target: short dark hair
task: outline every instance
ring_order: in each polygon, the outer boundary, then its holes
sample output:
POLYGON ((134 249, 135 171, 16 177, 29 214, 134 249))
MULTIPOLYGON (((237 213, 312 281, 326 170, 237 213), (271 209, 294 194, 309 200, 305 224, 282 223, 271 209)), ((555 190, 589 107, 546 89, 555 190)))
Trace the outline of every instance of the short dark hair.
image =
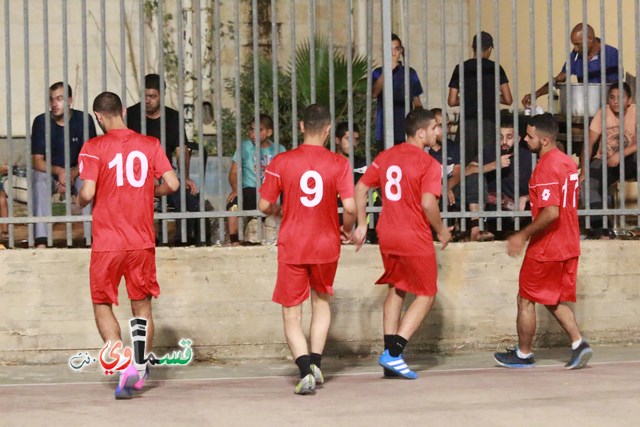
MULTIPOLYGON (((480 34, 480 47, 481 51, 485 51, 490 48, 494 48, 493 41, 493 37, 488 32, 482 31, 480 34)), ((474 51, 477 49, 477 33, 473 38, 472 43, 472 47, 474 51)))
MULTIPOLYGON (((65 87, 65 84, 62 82, 60 81, 53 84, 49 87, 49 90, 52 91, 65 87)), ((68 98, 72 98, 72 90, 71 86, 67 84, 66 86, 67 88, 68 98)))
POLYGON ((392 33, 391 37, 391 41, 397 41, 399 42, 401 46, 403 46, 402 41, 396 33, 392 33))
POLYGON ((93 111, 112 117, 115 116, 122 116, 122 109, 123 109, 121 100, 117 94, 110 92, 103 92, 96 97, 93 103, 93 111))
MULTIPOLYGON (((336 127, 335 131, 335 135, 336 137, 341 139, 342 138, 346 135, 349 130, 349 122, 345 121, 339 123, 336 127)), ((353 131, 356 132, 360 133, 358 125, 354 122, 353 125, 353 131)))
POLYGON ((262 113, 259 116, 259 120, 261 125, 262 125, 266 128, 272 130, 274 129, 274 122, 272 117, 266 114, 262 113))
POLYGON ((312 104, 304 109, 303 116, 304 132, 309 135, 315 135, 320 133, 326 126, 331 124, 331 114, 329 108, 320 104, 312 104))
POLYGON ((430 109, 430 111, 435 115, 433 116, 441 115, 442 117, 442 109, 438 107, 430 109))
POLYGON ((514 122, 512 113, 507 109, 504 109, 500 110, 500 127, 503 128, 514 128, 514 122))
POLYGON ((555 142, 557 140, 559 132, 559 127, 558 123, 553 114, 547 112, 547 113, 540 114, 532 116, 529 120, 528 125, 536 128, 536 132, 550 138, 555 142))
MULTIPOLYGON (((147 74, 145 77, 145 89, 154 89, 160 91, 160 76, 157 74, 147 74)), ((166 83, 165 81, 164 87, 166 90, 166 83)))
MULTIPOLYGON (((622 86, 623 90, 629 99, 632 97, 631 88, 628 83, 624 82, 623 81, 622 86)), ((610 95, 612 90, 617 89, 618 89, 619 85, 619 82, 615 82, 611 84, 610 84, 609 88, 608 95, 610 95)))
POLYGON ((416 109, 407 114, 405 122, 405 129, 407 136, 411 137, 415 136, 416 132, 420 129, 426 128, 429 123, 435 119, 435 114, 429 110, 423 109, 416 109))

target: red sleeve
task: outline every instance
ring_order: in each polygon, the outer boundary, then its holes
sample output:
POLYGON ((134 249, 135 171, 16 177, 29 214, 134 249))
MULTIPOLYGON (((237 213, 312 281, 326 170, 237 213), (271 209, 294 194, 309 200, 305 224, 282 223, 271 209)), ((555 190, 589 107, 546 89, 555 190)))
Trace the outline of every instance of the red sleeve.
POLYGON ((80 178, 83 180, 97 181, 99 171, 100 159, 97 152, 95 141, 89 140, 83 146, 79 155, 79 166, 80 178))
POLYGON ((536 174, 536 182, 532 183, 535 189, 536 200, 532 200, 531 202, 536 204, 540 209, 549 206, 560 206, 561 196, 561 184, 558 180, 557 177, 545 168, 536 174))
POLYGON ((160 142, 156 139, 155 145, 154 162, 154 175, 157 179, 161 178, 164 173, 172 169, 172 166, 160 144, 160 142))
POLYGON ((279 165, 280 161, 277 155, 267 167, 265 171, 265 178, 259 190, 260 197, 275 205, 282 190, 282 182, 279 165))
POLYGON ((381 186, 380 179, 380 167, 379 162, 380 156, 378 156, 366 170, 364 174, 360 179, 367 187, 372 188, 378 188, 381 186))
POLYGON ((342 166, 338 180, 337 185, 337 191, 341 199, 346 199, 354 197, 354 180, 352 171, 350 165, 349 161, 345 159, 341 159, 342 166))
POLYGON ((437 198, 441 198, 442 184, 442 166, 430 156, 428 154, 424 166, 425 169, 422 175, 421 188, 421 194, 429 193, 434 194, 437 198))

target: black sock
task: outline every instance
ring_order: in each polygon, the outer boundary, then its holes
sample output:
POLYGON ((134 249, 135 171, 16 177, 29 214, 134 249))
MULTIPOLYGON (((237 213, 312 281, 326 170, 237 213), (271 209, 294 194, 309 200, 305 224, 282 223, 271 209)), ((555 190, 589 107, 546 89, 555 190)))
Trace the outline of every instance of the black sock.
POLYGON ((310 374, 312 374, 310 366, 310 356, 308 355, 303 355, 298 357, 295 361, 295 362, 299 369, 300 373, 300 378, 304 378, 306 376, 310 374))
POLYGON ((406 339, 398 335, 394 335, 392 341, 390 342, 389 353, 393 357, 397 357, 401 355, 404 349, 408 342, 406 339))
POLYGON ((384 338, 384 348, 385 350, 389 350, 395 341, 395 335, 386 335, 385 333, 384 338))
POLYGON ((231 234, 229 235, 230 239, 230 242, 233 243, 239 242, 239 234, 235 233, 237 234, 231 234))
POLYGON ((322 354, 314 353, 312 352, 310 355, 310 364, 312 364, 319 368, 321 368, 321 366, 322 354))

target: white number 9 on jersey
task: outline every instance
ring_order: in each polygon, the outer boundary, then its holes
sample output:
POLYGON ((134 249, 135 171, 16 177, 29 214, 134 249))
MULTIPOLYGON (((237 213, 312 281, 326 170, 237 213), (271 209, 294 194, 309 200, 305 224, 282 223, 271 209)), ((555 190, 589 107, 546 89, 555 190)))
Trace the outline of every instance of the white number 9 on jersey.
POLYGON ((321 202, 323 195, 323 181, 321 175, 316 171, 311 170, 305 172, 300 179, 300 187, 302 191, 306 196, 300 197, 301 203, 306 207, 312 207, 316 206, 321 202), (314 180, 315 184, 314 188, 310 188, 310 180, 314 180))
POLYGON ((400 184, 402 177, 402 171, 398 165, 392 165, 387 169, 386 174, 387 181, 385 185, 385 194, 387 199, 391 201, 400 201, 402 194, 402 190, 400 184))

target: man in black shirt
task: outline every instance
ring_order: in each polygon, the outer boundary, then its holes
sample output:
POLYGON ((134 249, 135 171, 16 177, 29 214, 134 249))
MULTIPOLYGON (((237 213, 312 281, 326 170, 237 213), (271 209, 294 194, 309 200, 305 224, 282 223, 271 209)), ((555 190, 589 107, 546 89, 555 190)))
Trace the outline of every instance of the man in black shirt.
MULTIPOLYGON (((190 179, 189 171, 190 167, 190 152, 186 146, 188 142, 186 134, 179 126, 179 112, 165 105, 164 111, 165 119, 165 148, 166 154, 170 161, 176 156, 175 166, 180 167, 181 148, 180 143, 180 133, 184 132, 184 153, 186 201, 187 212, 197 212, 199 208, 199 201, 197 185, 190 179)), ((161 134, 161 118, 162 112, 160 106, 160 76, 156 74, 147 74, 145 78, 145 110, 146 134, 158 138, 162 143, 161 134)), ((142 134, 141 104, 137 103, 127 109, 127 127, 142 134)), ((188 243, 195 243, 199 238, 198 226, 199 220, 190 218, 187 222, 188 243)), ((179 191, 167 196, 167 202, 178 212, 184 211, 181 207, 181 192, 179 191)), ((181 243, 180 226, 178 223, 176 230, 175 243, 181 243)))

